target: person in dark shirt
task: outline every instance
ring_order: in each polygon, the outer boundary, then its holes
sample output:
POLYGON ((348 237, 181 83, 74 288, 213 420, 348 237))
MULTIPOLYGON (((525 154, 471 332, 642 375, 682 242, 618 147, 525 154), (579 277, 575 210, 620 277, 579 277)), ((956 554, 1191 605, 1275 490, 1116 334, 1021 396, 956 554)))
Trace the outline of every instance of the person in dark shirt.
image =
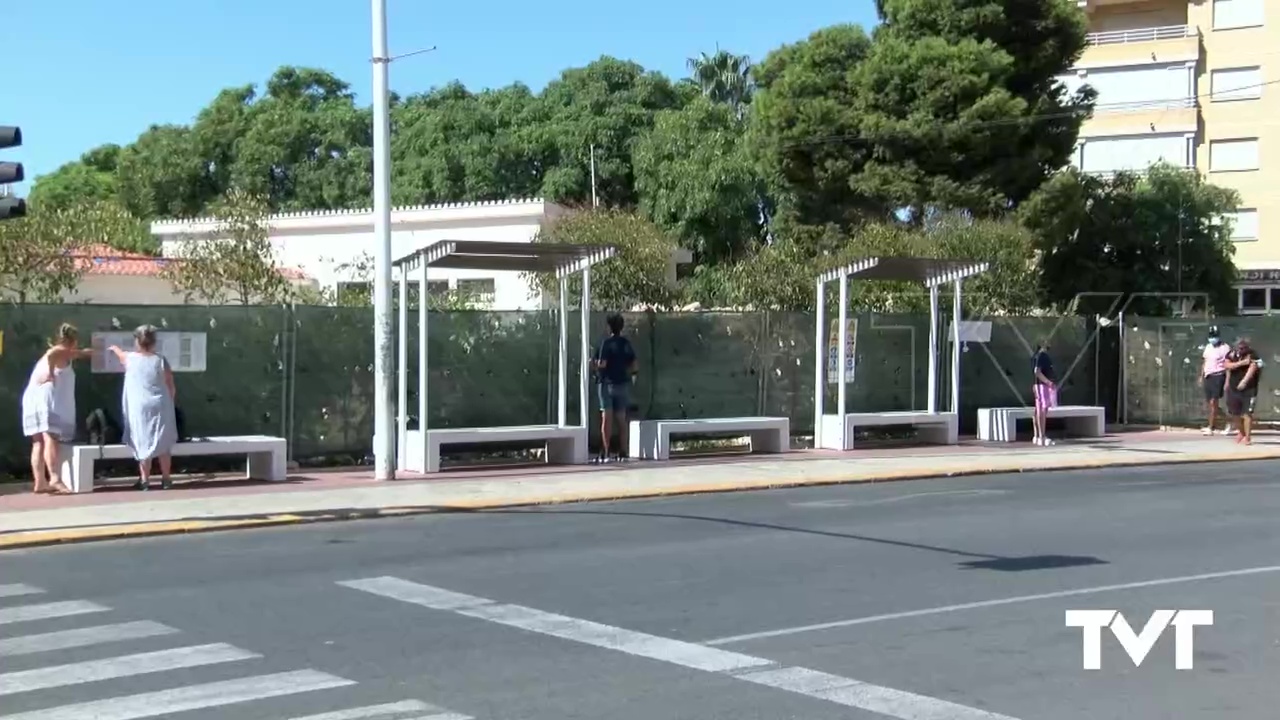
POLYGON ((1228 412, 1236 419, 1237 443, 1251 444, 1252 420, 1257 398, 1263 363, 1252 348, 1248 338, 1240 338, 1235 347, 1227 356, 1225 366, 1227 373, 1227 398, 1228 412))
POLYGON ((619 434, 618 459, 625 457, 629 449, 627 414, 630 404, 630 390, 636 370, 636 354, 630 341, 622 335, 625 320, 618 313, 608 316, 609 336, 601 343, 594 362, 597 375, 601 418, 601 431, 603 447, 602 460, 608 461, 613 426, 616 422, 619 434))
POLYGON ((1033 357, 1033 392, 1034 402, 1033 419, 1034 445, 1054 445, 1053 441, 1047 437, 1046 428, 1049 409, 1057 406, 1057 378, 1049 352, 1049 342, 1043 339, 1038 345, 1037 351, 1033 357))

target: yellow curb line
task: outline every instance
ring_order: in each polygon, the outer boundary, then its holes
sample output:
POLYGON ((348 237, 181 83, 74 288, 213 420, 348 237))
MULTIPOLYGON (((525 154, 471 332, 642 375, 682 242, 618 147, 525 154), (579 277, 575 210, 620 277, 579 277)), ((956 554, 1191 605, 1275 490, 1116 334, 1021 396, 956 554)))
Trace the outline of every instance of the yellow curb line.
POLYGON ((595 493, 569 493, 516 499, 460 501, 441 505, 375 508, 303 514, 280 513, 244 518, 163 521, 63 529, 20 531, 0 536, 0 550, 95 541, 183 534, 385 517, 401 517, 423 514, 477 511, 536 506, 658 498, 678 496, 868 483, 890 482, 997 474, 1058 471, 1280 459, 1280 450, 1262 450, 1244 453, 1206 453, 1180 456, 1176 459, 1119 459, 1011 466, 982 465, 943 470, 909 470, 862 476, 845 474, 752 481, 736 481, 677 486, 665 488, 595 493))

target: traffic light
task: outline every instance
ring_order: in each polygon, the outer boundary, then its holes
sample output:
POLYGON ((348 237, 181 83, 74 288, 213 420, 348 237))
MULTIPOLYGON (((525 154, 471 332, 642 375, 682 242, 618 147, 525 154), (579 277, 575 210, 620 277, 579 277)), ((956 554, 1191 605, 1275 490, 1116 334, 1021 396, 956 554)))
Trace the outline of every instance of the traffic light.
MULTIPOLYGON (((21 199, 6 195, 0 197, 0 220, 25 216, 26 212, 25 202, 21 199)), ((22 182, 24 178, 24 170, 21 163, 9 162, 0 162, 0 185, 22 182)), ((0 150, 22 146, 22 135, 19 127, 0 126, 0 150)))

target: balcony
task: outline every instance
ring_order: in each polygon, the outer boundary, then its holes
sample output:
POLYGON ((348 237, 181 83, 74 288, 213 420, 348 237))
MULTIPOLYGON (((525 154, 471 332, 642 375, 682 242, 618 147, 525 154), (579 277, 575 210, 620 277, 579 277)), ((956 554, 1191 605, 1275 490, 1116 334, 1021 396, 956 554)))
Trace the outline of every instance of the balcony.
POLYGON ((1199 106, 1196 98, 1183 98, 1154 102, 1140 102, 1101 104, 1095 107, 1093 116, 1084 122, 1080 133, 1081 137, 1098 137, 1172 133, 1196 133, 1199 126, 1199 106))
POLYGON ((1102 67, 1152 63, 1158 62, 1193 61, 1200 57, 1201 48, 1199 30, 1195 26, 1183 25, 1154 27, 1090 33, 1086 37, 1087 46, 1076 67, 1102 67))

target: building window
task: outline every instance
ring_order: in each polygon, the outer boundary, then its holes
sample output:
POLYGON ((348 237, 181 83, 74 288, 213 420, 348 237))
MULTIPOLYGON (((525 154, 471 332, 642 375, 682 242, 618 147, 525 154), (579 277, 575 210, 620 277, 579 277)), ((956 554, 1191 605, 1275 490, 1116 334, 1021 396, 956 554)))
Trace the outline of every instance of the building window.
POLYGON ((1211 71, 1210 75, 1211 87, 1211 101, 1217 102, 1259 99, 1261 97, 1263 84, 1261 68, 1257 66, 1252 67, 1226 68, 1211 71))
POLYGON ((1257 170, 1259 166, 1259 151, 1257 138, 1240 138, 1234 139, 1211 140, 1209 150, 1210 172, 1243 171, 1257 170))
POLYGON ((1258 239, 1259 225, 1258 210, 1251 209, 1240 209, 1226 218, 1231 224, 1231 232, 1230 239, 1234 241, 1252 241, 1258 239))
POLYGON ((429 280, 427 283, 427 289, 430 297, 441 297, 447 295, 449 291, 449 284, 447 280, 429 280))
POLYGON ((1270 299, 1270 288, 1239 288, 1239 311, 1243 314, 1258 314, 1267 312, 1269 307, 1268 303, 1270 299))
POLYGON ((1264 0, 1213 0, 1213 30, 1220 30, 1262 26, 1264 19, 1264 0))
POLYGON ((1106 173, 1124 171, 1143 172, 1152 164, 1163 161, 1179 167, 1189 167, 1192 159, 1188 157, 1188 144, 1185 135, 1173 134, 1092 138, 1082 144, 1079 160, 1081 170, 1090 173, 1106 173))
POLYGON ((494 300, 496 291, 494 278, 472 278, 470 279, 458 279, 457 288, 460 294, 481 304, 491 304, 494 300))

